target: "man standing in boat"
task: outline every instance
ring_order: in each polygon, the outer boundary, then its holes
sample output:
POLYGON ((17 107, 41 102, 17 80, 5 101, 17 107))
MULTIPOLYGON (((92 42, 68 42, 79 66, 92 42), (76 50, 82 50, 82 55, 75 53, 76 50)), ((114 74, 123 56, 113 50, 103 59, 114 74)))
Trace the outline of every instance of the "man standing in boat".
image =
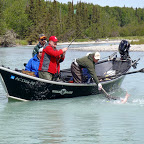
POLYGON ((42 56, 40 61, 39 70, 39 77, 44 79, 56 81, 58 78, 58 77, 60 70, 60 64, 65 58, 65 54, 68 48, 65 48, 58 50, 56 48, 58 40, 56 36, 51 36, 49 39, 49 45, 44 48, 43 51, 42 56))
POLYGON ((37 54, 39 53, 39 49, 47 45, 47 41, 46 38, 47 38, 44 34, 40 34, 39 37, 39 42, 34 48, 32 53, 32 57, 36 56, 34 55, 37 54))
POLYGON ((95 70, 95 63, 97 63, 99 61, 100 57, 100 53, 98 52, 90 54, 87 56, 85 56, 81 58, 73 60, 75 61, 73 62, 72 62, 71 66, 71 70, 74 82, 75 83, 81 83, 83 82, 82 73, 82 68, 87 68, 88 71, 91 76, 94 80, 97 85, 98 85, 98 89, 101 90, 102 88, 102 86, 97 77, 95 70))

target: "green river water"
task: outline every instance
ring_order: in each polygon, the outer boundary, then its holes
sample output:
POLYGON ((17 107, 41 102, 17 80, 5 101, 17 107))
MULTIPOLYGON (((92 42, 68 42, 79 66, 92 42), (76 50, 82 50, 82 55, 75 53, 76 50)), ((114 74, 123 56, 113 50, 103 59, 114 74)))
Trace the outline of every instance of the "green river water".
MULTIPOLYGON (((115 101, 107 101, 103 95, 95 95, 87 97, 81 97, 65 99, 38 101, 21 102, 17 101, 8 101, 6 94, 1 84, 0 85, 0 143, 3 144, 70 144, 140 144, 144 143, 144 98, 144 73, 137 73, 139 74, 127 75, 125 78, 120 89, 118 89, 111 93, 113 96, 117 96, 123 98, 127 92, 131 95, 126 104, 120 104, 115 101)), ((0 65, 4 65, 12 69, 17 68, 24 68, 23 63, 27 62, 31 57, 33 47, 17 47, 15 48, 0 48, 0 65)), ((76 51, 69 49, 66 54, 66 59, 61 65, 61 69, 65 68, 69 68, 72 61, 72 59, 84 56, 88 51, 76 51)), ((136 70, 140 69, 144 67, 144 52, 130 52, 132 59, 136 59, 141 58, 141 59, 136 70)), ((103 58, 113 53, 114 52, 100 52, 103 58)))

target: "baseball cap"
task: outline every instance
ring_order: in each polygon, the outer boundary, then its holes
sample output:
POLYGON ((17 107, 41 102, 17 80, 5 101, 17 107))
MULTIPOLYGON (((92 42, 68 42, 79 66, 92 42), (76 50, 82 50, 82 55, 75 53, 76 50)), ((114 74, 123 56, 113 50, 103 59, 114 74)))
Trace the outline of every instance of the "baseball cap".
POLYGON ((46 39, 47 38, 44 34, 40 34, 39 37, 39 39, 46 39))
POLYGON ((100 57, 100 53, 98 52, 97 51, 94 55, 94 59, 98 59, 99 61, 100 57))
POLYGON ((51 36, 49 39, 49 41, 57 42, 58 40, 56 36, 51 36))
POLYGON ((42 52, 43 50, 43 48, 41 48, 40 47, 39 52, 42 52))

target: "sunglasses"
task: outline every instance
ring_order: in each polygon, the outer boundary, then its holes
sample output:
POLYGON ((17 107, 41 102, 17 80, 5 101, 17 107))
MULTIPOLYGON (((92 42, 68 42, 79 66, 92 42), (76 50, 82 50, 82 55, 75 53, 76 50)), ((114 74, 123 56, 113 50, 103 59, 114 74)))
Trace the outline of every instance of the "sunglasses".
POLYGON ((41 39, 41 41, 47 40, 45 39, 41 39))
POLYGON ((57 44, 57 42, 54 42, 52 43, 57 44))

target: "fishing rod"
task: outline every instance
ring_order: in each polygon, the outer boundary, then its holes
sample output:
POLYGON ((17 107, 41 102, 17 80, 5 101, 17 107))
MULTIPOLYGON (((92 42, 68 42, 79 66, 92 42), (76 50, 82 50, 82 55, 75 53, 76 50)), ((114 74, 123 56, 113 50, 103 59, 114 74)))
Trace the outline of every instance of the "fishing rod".
MULTIPOLYGON (((80 31, 78 35, 71 41, 67 48, 69 48, 72 43, 83 31, 82 32, 79 28, 80 31)), ((90 25, 86 28, 88 28, 92 25, 90 25)))
POLYGON ((70 43, 67 48, 71 47, 70 46, 74 41, 82 32, 80 32, 70 43))
POLYGON ((110 56, 107 56, 103 58, 100 59, 102 60, 108 58, 108 60, 111 60, 116 54, 117 56, 117 52, 112 53, 110 56))
POLYGON ((115 51, 112 55, 105 57, 106 59, 107 57, 109 58, 105 60, 101 60, 104 59, 103 57, 100 61, 98 61, 95 65, 103 63, 109 61, 113 61, 115 59, 113 57, 118 53, 116 52, 115 51))

